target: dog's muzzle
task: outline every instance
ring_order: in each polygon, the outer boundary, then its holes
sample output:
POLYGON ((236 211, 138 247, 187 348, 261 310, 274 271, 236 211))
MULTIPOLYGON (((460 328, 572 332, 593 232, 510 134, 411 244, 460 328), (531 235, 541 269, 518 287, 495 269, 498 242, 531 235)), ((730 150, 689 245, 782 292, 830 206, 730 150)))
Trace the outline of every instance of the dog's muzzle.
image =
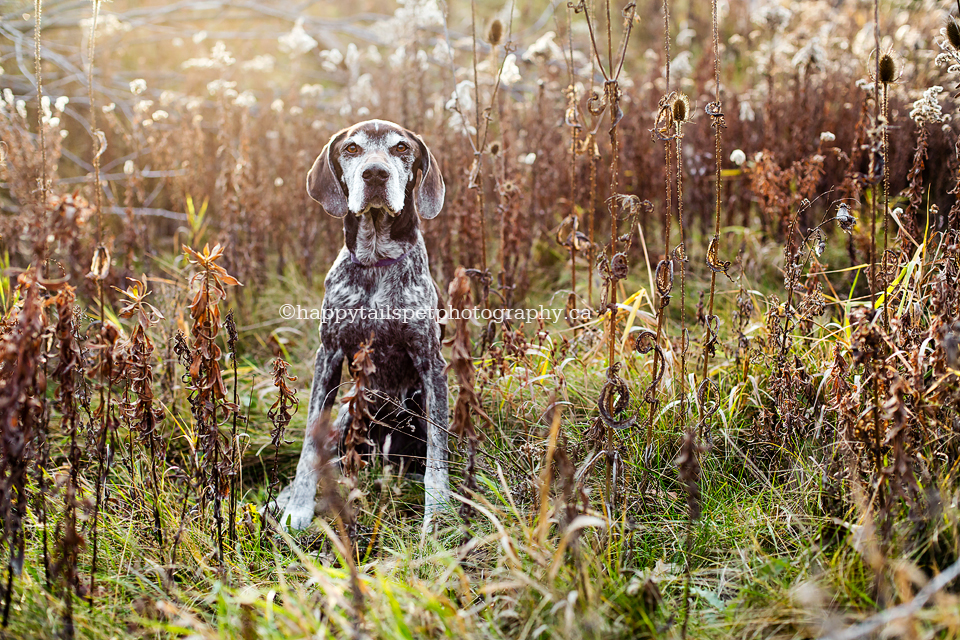
POLYGON ((385 164, 371 163, 364 167, 361 173, 364 187, 364 207, 362 213, 366 213, 375 208, 382 209, 392 216, 398 215, 400 211, 394 211, 390 204, 388 190, 391 177, 391 171, 385 164))

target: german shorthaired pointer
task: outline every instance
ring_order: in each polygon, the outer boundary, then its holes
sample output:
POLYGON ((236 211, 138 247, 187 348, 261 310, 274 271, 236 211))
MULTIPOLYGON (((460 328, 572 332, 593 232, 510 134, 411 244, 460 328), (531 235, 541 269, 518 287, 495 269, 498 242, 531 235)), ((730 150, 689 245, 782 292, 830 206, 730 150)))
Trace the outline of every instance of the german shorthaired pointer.
MULTIPOLYGON (((437 318, 438 292, 430 274, 427 254, 418 218, 433 219, 441 210, 446 189, 435 158, 419 136, 389 121, 370 120, 338 132, 325 146, 306 178, 307 191, 330 215, 343 219, 345 244, 326 277, 320 330, 321 345, 317 352, 304 442, 294 482, 277 503, 285 505, 281 523, 293 529, 303 529, 313 520, 319 457, 314 431, 321 413, 330 409, 336 399, 344 358, 351 362, 361 343, 374 336, 372 348, 376 372, 371 376, 368 398, 373 419, 368 426, 368 438, 388 455, 397 457, 424 473, 425 499, 424 529, 449 498, 447 458, 448 430, 448 401, 445 362, 441 354, 441 334, 437 318)), ((342 439, 350 417, 344 406, 334 424, 342 439)))

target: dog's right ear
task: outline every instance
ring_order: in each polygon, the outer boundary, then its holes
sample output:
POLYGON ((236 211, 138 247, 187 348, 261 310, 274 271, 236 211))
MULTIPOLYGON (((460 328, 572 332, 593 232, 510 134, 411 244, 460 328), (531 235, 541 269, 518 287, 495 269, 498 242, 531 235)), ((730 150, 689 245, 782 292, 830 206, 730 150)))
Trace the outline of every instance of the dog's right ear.
POLYGON ((320 203, 322 207, 329 215, 339 218, 344 217, 348 211, 348 203, 341 184, 330 158, 331 152, 348 131, 346 129, 336 133, 325 146, 308 173, 306 181, 307 191, 311 198, 320 203))

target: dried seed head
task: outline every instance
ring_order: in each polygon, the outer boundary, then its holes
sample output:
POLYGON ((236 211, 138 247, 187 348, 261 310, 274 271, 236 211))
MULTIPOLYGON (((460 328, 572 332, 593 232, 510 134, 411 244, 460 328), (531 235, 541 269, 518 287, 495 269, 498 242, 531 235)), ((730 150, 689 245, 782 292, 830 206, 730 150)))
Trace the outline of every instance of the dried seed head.
POLYGON ((690 111, 690 104, 689 99, 684 93, 677 93, 672 106, 673 117, 674 121, 681 123, 686 122, 690 111))
POLYGON ((499 19, 495 19, 490 25, 487 34, 487 40, 491 45, 496 46, 502 42, 503 35, 504 33, 503 24, 499 19))
POLYGON ((960 24, 956 18, 951 18, 947 24, 946 31, 947 38, 951 46, 956 50, 960 50, 960 24))
POLYGON ((841 203, 836 216, 836 220, 842 230, 848 233, 851 231, 856 222, 856 218, 850 213, 846 203, 841 203))
POLYGON ((884 84, 889 84, 895 81, 897 77, 897 65, 895 59, 890 53, 887 53, 882 55, 879 61, 879 81, 884 84))
POLYGON ((499 141, 494 141, 489 145, 488 150, 491 156, 498 156, 501 150, 499 141))

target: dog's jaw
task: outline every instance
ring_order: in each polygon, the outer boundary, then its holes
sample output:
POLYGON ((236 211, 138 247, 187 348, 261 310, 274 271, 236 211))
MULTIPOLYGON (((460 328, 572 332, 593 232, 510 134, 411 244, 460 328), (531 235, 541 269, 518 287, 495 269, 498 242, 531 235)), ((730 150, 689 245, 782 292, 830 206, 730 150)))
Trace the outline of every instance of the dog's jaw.
MULTIPOLYGON (((352 247, 348 246, 358 261, 365 265, 372 265, 383 259, 393 259, 399 257, 408 251, 411 245, 409 241, 393 239, 391 231, 393 226, 399 219, 390 209, 369 207, 359 216, 355 239, 352 247)), ((411 239, 415 242, 419 236, 418 230, 411 239)))
POLYGON ((374 216, 380 212, 384 212, 391 217, 396 217, 403 211, 392 208, 388 202, 383 197, 375 197, 368 199, 362 211, 357 213, 358 216, 374 216))

